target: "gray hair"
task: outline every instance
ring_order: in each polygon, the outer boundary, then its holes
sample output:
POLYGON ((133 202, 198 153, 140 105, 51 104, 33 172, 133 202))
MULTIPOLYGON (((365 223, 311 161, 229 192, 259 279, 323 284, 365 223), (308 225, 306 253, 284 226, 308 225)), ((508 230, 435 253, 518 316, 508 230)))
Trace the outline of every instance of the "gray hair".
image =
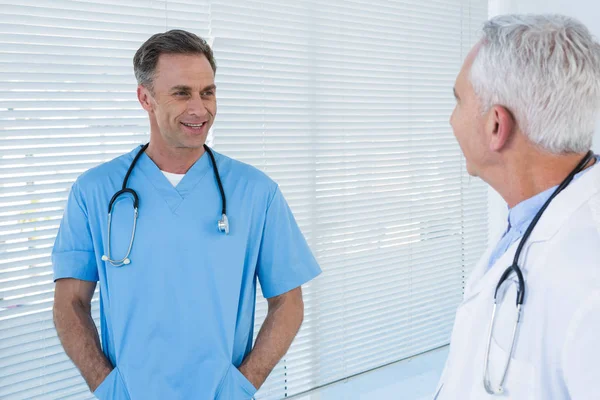
POLYGON ((600 106, 600 46, 586 27, 575 19, 559 15, 507 15, 493 18, 484 25, 481 46, 471 68, 470 78, 474 89, 481 102, 482 111, 487 112, 493 105, 501 105, 511 111, 524 134, 534 143, 547 151, 554 153, 585 152, 591 148, 596 120, 600 106))
POLYGON ((194 34, 183 30, 170 30, 170 31, 156 34, 149 38, 137 51, 133 60, 135 76, 139 85, 143 85, 152 91, 153 87, 153 79, 160 54, 192 54, 205 55, 215 74, 217 68, 213 53, 211 48, 205 40, 194 34))

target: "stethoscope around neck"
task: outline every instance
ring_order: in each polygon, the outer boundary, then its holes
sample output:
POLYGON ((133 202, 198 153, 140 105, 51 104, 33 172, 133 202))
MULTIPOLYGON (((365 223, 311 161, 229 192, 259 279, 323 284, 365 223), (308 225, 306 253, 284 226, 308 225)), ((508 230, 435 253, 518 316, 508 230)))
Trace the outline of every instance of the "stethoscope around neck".
POLYGON ((585 156, 556 189, 535 216, 525 232, 515 253, 512 265, 506 269, 501 276, 494 293, 494 302, 488 334, 488 340, 486 348, 483 382, 486 392, 491 395, 499 395, 504 393, 504 384, 514 348, 526 289, 524 276, 521 269, 518 264, 521 253, 527 240, 544 212, 555 197, 567 187, 578 173, 585 169, 586 165, 593 159, 594 155, 590 150, 585 156), (517 279, 516 310, 516 315, 515 324, 512 333, 512 338, 511 345, 500 381, 497 386, 493 386, 489 374, 489 363, 493 331, 496 319, 497 301, 498 293, 500 288, 508 279, 514 273, 517 279))
MULTIPOLYGON (((147 148, 149 143, 143 145, 134 158, 124 178, 122 185, 122 189, 115 193, 109 202, 108 211, 107 246, 107 254, 102 256, 102 260, 108 262, 114 266, 120 267, 131 263, 130 256, 135 237, 138 215, 139 197, 135 190, 127 187, 127 183, 133 169, 141 156, 147 148), (130 195, 133 199, 134 216, 133 217, 133 225, 131 237, 126 254, 122 259, 116 260, 111 257, 111 242, 112 212, 114 203, 123 195, 130 195)), ((217 230, 223 233, 229 235, 229 221, 226 214, 226 198, 218 169, 213 152, 208 146, 204 145, 204 150, 208 153, 216 179, 220 194, 222 206, 222 217, 217 223, 217 230)))

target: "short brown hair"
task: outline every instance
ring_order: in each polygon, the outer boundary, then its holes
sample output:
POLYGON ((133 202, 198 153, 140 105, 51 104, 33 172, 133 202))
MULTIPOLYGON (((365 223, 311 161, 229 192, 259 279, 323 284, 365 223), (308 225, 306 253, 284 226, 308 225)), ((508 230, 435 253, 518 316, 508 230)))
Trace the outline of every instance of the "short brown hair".
POLYGON ((212 50, 206 41, 200 37, 192 33, 182 30, 175 29, 162 33, 155 34, 146 41, 137 51, 133 59, 134 69, 135 76, 139 85, 143 85, 152 91, 154 75, 160 54, 205 54, 215 74, 217 67, 212 50))

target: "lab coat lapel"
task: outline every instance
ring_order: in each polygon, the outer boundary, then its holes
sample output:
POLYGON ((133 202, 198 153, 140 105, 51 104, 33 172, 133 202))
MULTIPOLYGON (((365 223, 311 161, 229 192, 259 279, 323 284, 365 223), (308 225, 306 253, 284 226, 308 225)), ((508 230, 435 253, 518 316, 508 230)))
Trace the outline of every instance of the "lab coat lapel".
POLYGON ((495 263, 491 268, 488 268, 489 259, 493 250, 497 246, 495 242, 491 244, 490 248, 486 251, 473 271, 465 287, 465 292, 463 304, 473 299, 483 290, 491 286, 495 287, 502 274, 512 263, 519 241, 515 241, 509 248, 495 263))
MULTIPOLYGON (((553 236, 566 219, 592 195, 600 190, 600 166, 595 166, 593 170, 574 182, 555 198, 543 215, 524 247, 519 262, 522 272, 527 282, 528 266, 523 264, 523 260, 532 244, 546 241, 553 236)), ((470 276, 465 287, 464 299, 459 308, 463 307, 476 298, 483 291, 493 292, 501 276, 507 268, 511 266, 517 249, 522 237, 510 246, 508 250, 500 257, 492 267, 488 269, 489 258, 498 241, 496 240, 491 241, 491 245, 482 257, 470 276)))
POLYGON ((446 393, 444 399, 457 398, 452 395, 464 391, 459 386, 463 380, 461 376, 464 371, 471 367, 473 359, 485 344, 479 341, 486 337, 485 332, 489 323, 487 319, 491 314, 491 308, 493 304, 493 293, 501 275, 512 261, 518 243, 514 244, 492 267, 488 269, 489 259, 496 243, 492 242, 490 248, 486 251, 473 271, 465 287, 465 295, 463 301, 457 309, 450 347, 449 358, 437 388, 437 394, 446 393))
MULTIPOLYGON (((534 243, 548 240, 571 215, 577 209, 595 193, 600 190, 600 165, 594 165, 590 171, 572 183, 552 201, 533 231, 523 250, 520 265, 526 274, 526 266, 522 265, 522 258, 527 252, 529 246, 534 243)), ((489 258, 500 237, 490 241, 490 245, 471 274, 465 288, 465 301, 477 295, 490 281, 497 282, 502 274, 512 263, 516 250, 521 239, 517 240, 492 267, 488 269, 489 258)))
POLYGON ((469 276, 465 285, 464 294, 464 300, 466 300, 472 296, 474 292, 474 287, 483 277, 488 270, 488 265, 490 256, 493 251, 496 244, 492 242, 481 257, 469 276))

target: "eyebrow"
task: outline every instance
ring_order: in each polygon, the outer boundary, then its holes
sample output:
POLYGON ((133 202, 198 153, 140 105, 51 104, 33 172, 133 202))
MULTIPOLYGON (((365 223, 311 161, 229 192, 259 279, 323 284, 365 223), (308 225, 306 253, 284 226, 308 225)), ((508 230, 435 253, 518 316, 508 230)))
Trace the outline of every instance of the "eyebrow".
MULTIPOLYGON (((173 92, 178 91, 191 92, 192 88, 188 86, 184 85, 177 85, 171 88, 172 93, 173 92)), ((216 89, 216 85, 212 84, 210 85, 205 87, 200 91, 203 92, 216 89)))

